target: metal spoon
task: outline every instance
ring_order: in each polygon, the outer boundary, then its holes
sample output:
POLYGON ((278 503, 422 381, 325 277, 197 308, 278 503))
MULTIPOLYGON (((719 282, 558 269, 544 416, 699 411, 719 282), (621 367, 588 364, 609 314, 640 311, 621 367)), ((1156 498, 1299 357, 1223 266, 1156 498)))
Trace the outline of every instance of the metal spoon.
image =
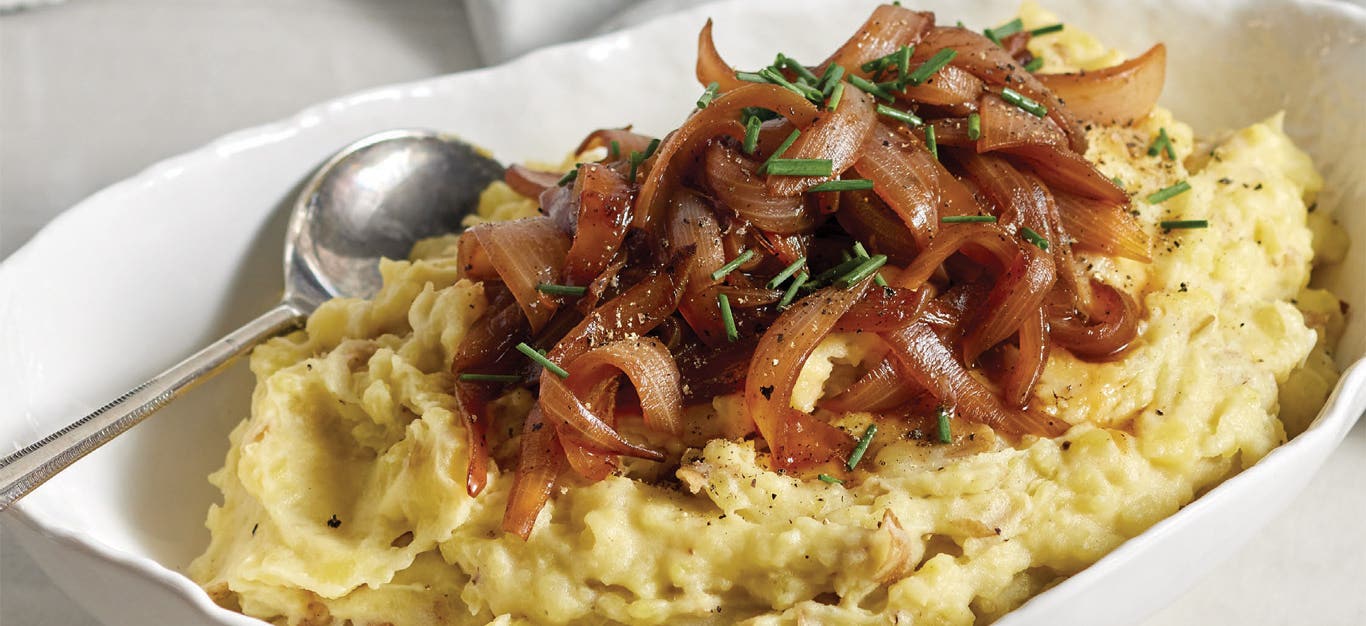
POLYGON ((0 460, 0 512, 66 467, 119 435, 261 341, 298 327, 319 304, 332 297, 371 297, 380 289, 379 257, 405 258, 418 239, 459 230, 461 219, 476 207, 479 194, 491 181, 501 178, 503 167, 459 139, 431 131, 399 130, 371 135, 348 146, 326 161, 305 184, 294 204, 287 232, 284 258, 285 292, 281 303, 254 320, 76 422, 0 460))

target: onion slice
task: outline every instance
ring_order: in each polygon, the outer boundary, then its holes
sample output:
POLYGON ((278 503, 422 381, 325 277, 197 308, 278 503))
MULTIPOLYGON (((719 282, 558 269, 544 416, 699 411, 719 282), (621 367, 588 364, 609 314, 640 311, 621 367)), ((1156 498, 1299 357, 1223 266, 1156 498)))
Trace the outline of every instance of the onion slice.
POLYGON ((810 231, 817 223, 817 217, 803 196, 781 196, 769 193, 763 178, 756 173, 758 165, 735 150, 720 142, 715 142, 707 149, 705 166, 708 185, 719 202, 742 218, 767 232, 779 234, 789 234, 810 231))
POLYGON ((898 6, 885 4, 877 7, 856 33, 839 48, 821 66, 821 70, 833 64, 843 65, 847 72, 865 77, 871 74, 860 69, 863 64, 890 54, 904 45, 916 45, 928 30, 934 27, 934 14, 929 12, 918 12, 898 6))
POLYGON ((1147 116, 1156 104, 1163 88, 1165 77, 1166 47, 1159 43, 1140 56, 1112 67, 1078 73, 1038 75, 1038 80, 1066 103, 1071 112, 1079 118, 1107 125, 1131 125, 1147 116))
POLYGON ((633 196, 626 180, 619 174, 607 166, 594 163, 581 166, 575 182, 575 191, 578 197, 578 212, 577 227, 564 266, 564 278, 570 285, 585 286, 604 271, 621 246, 631 219, 631 207, 633 196))
POLYGON ((501 526, 504 531, 514 534, 525 540, 529 537, 539 512, 545 506, 556 479, 562 471, 565 460, 563 449, 553 427, 546 423, 538 407, 533 407, 524 421, 520 446, 521 454, 501 526))
POLYGON ((536 217, 506 222, 480 224, 469 229, 473 239, 486 255, 499 277, 513 294, 534 331, 539 331, 555 312, 559 305, 557 300, 537 290, 539 283, 559 283, 570 243, 569 239, 549 217, 536 217))
POLYGON ((867 142, 877 121, 872 97, 859 89, 846 89, 836 110, 819 116, 798 138, 781 157, 797 159, 829 159, 832 163, 832 174, 828 176, 781 176, 769 175, 767 183, 768 191, 777 196, 796 196, 823 182, 840 177, 859 157, 860 152, 867 142))
POLYGON ((717 50, 712 36, 713 26, 713 20, 708 18, 698 36, 698 56, 695 73, 699 83, 705 86, 714 82, 718 84, 720 94, 745 85, 744 81, 737 80, 735 70, 723 59, 717 50))
POLYGON ((590 389, 623 373, 629 379, 639 398, 645 423, 654 429, 678 435, 682 432, 682 395, 679 369, 669 351, 662 342, 652 337, 640 337, 633 339, 624 339, 586 352, 569 365, 570 377, 566 382, 572 389, 590 389))

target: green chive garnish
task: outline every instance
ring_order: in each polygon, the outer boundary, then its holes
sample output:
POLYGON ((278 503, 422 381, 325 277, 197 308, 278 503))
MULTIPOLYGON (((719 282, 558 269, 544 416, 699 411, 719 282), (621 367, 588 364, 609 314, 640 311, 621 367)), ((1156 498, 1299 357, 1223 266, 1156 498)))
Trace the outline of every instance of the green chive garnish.
POLYGON ((981 132, 980 121, 980 115, 975 112, 969 114, 967 121, 968 126, 967 135, 970 140, 977 140, 980 136, 981 132))
POLYGON ((1116 176, 1109 179, 1118 187, 1124 190, 1124 183, 1122 179, 1116 176))
MULTIPOLYGON (((870 256, 862 242, 855 242, 854 247, 855 254, 860 258, 869 260, 870 256)), ((887 283, 880 273, 874 273, 874 283, 881 287, 888 287, 887 283)))
POLYGON ((1049 247, 1049 242, 1041 235, 1029 227, 1022 227, 1020 231, 1022 236, 1029 242, 1046 251, 1049 247))
POLYGON ((509 383, 516 383, 521 381, 523 377, 516 375, 490 374, 470 373, 463 373, 458 376, 459 380, 463 382, 486 382, 509 383))
POLYGON ((920 126, 924 123, 922 119, 912 113, 881 104, 876 107, 877 113, 913 126, 920 126))
POLYGON ((587 294, 587 288, 583 286, 576 286, 545 283, 539 283, 536 288, 537 290, 547 294, 558 295, 581 296, 587 294))
POLYGON ((736 258, 725 264, 711 273, 711 279, 719 281, 728 274, 753 258, 756 254, 751 250, 746 249, 741 251, 736 258))
POLYGON ((807 272, 800 272, 796 277, 785 292, 783 296, 777 304, 778 309, 786 309, 793 301, 797 293, 807 281, 809 276, 807 272))
POLYGON ((835 111, 841 101, 844 88, 844 84, 842 81, 835 84, 834 88, 831 90, 829 98, 826 105, 826 110, 831 111, 835 111))
POLYGON ((777 274, 767 284, 768 289, 775 289, 786 280, 797 272, 806 262, 806 257, 803 256, 792 263, 777 274))
POLYGON ((1001 89, 1001 97, 1007 102, 1016 106, 1021 109, 1041 118, 1047 116, 1047 108, 1035 101, 1023 95, 1008 87, 1001 89))
POLYGON ((912 85, 920 85, 945 66, 957 56, 957 51, 951 48, 944 48, 940 50, 928 60, 920 65, 917 69, 908 76, 908 82, 912 85))
POLYGON ((738 338, 738 332, 733 315, 728 296, 721 292, 717 297, 722 320, 728 341, 735 342, 738 338))
POLYGON ((1208 220, 1200 219, 1196 220, 1169 220, 1160 222, 1160 227, 1165 230, 1184 229, 1194 229, 1207 228, 1209 225, 1208 220))
POLYGON ((757 143, 761 128, 761 121, 756 117, 749 117, 746 126, 746 131, 742 146, 743 151, 747 154, 752 155, 757 147, 757 143))
POLYGON ((1174 159, 1174 155, 1170 151, 1170 139, 1164 127, 1161 127, 1158 135, 1149 146, 1147 152, 1148 156, 1157 156, 1165 150, 1169 153, 1170 158, 1174 159))
POLYGON ((620 144, 618 140, 613 140, 610 142, 609 155, 610 160, 619 160, 621 155, 620 148, 620 144))
POLYGON ((1024 28, 1021 19, 1017 18, 996 29, 985 29, 984 34, 999 45, 1001 39, 1019 32, 1024 28))
POLYGON ((931 124, 924 127, 925 131, 925 139, 927 147, 937 161, 939 158, 935 129, 931 124))
POLYGON ((942 443, 951 443, 952 439, 950 427, 950 414, 948 409, 941 405, 938 409, 937 422, 938 420, 938 440, 942 443))
POLYGON ((879 254, 866 259, 857 259, 862 262, 854 269, 840 279, 840 285, 846 289, 863 280, 875 272, 887 262, 888 258, 886 255, 879 254))
POLYGON ((855 269, 865 261, 865 259, 852 257, 818 275, 811 281, 812 287, 834 280, 847 274, 855 269))
POLYGON ((795 143, 800 134, 800 129, 794 129, 789 135, 778 147, 759 169, 758 173, 762 174, 767 173, 773 161, 779 159, 782 154, 795 143))
POLYGON ((832 180, 817 185, 807 190, 810 192, 834 192, 843 191, 866 190, 874 188, 873 181, 865 179, 845 179, 843 180, 832 180))
POLYGON ((804 80, 814 85, 819 82, 820 79, 806 67, 797 61, 780 53, 778 56, 782 67, 785 67, 795 73, 804 80))
POLYGON ((738 71, 735 74, 736 78, 741 81, 757 83, 769 83, 770 81, 764 76, 758 73, 738 71))
POLYGON ((719 83, 714 81, 708 85, 699 99, 697 100, 696 105, 698 109, 705 109, 716 96, 719 91, 719 83))
POLYGON ((563 177, 557 181, 557 186, 564 186, 572 182, 576 179, 578 172, 578 168, 580 164, 576 163, 572 169, 565 173, 563 177))
POLYGON ((907 80, 908 73, 910 72, 910 63, 913 50, 913 47, 903 45, 897 52, 896 64, 899 69, 900 74, 903 80, 907 80))
POLYGON ((824 93, 831 93, 834 86, 841 83, 845 73, 843 66, 836 64, 831 64, 824 73, 818 86, 824 93))
POLYGON ((858 88, 878 98, 889 102, 894 100, 893 95, 885 90, 882 86, 871 82, 857 75, 850 75, 848 78, 849 82, 858 88))
POLYGON ((960 216, 945 216, 941 217, 941 223, 949 224, 964 223, 993 223, 997 222, 997 217, 990 215, 964 215, 960 216))
POLYGON ((866 452, 866 451, 877 432, 876 424, 870 424, 860 438, 858 443, 852 452, 847 462, 846 466, 850 471, 854 470, 866 452))
POLYGON ((1149 195, 1145 200, 1150 204, 1158 204, 1166 201, 1191 189, 1190 184, 1184 180, 1149 195))
POLYGON ((767 165, 767 173, 771 175, 786 176, 830 176, 833 172, 833 165, 831 159, 783 159, 771 159, 767 165))
POLYGON ((547 370, 562 378, 567 378, 569 373, 553 362, 552 362, 544 355, 524 342, 517 344, 516 349, 547 370))
POLYGON ((1043 66, 1044 62, 1041 57, 1035 57, 1025 64, 1024 69, 1029 72, 1036 72, 1043 66))
POLYGON ((819 480, 829 484, 837 484, 841 485, 844 484, 844 481, 836 477, 823 473, 818 475, 819 480))
POLYGON ((632 151, 629 156, 630 167, 628 179, 630 184, 635 184, 639 165, 642 163, 645 157, 640 151, 632 151))
POLYGON ((1058 23, 1034 29, 1030 31, 1032 36, 1037 36, 1062 31, 1064 28, 1064 24, 1058 23))
POLYGON ((660 145, 661 140, 657 138, 652 139, 643 155, 643 159, 647 159, 652 156, 660 145))
POLYGON ((789 81, 776 70, 770 67, 759 71, 759 75, 765 78, 770 83, 775 84, 791 91, 805 98, 815 100, 819 100, 823 94, 821 94, 812 87, 802 84, 796 84, 789 81))

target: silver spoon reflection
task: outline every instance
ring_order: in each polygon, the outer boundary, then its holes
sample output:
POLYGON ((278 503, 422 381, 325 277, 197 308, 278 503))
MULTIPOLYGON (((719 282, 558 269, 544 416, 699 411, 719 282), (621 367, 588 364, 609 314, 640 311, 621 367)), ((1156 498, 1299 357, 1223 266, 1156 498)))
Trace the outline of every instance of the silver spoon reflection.
POLYGON ((121 434, 258 343, 296 327, 325 300, 335 297, 371 297, 380 289, 379 258, 406 258, 413 244, 421 238, 459 231, 461 219, 477 205, 479 194, 491 181, 501 178, 503 167, 459 139, 430 131, 400 130, 378 133, 351 144, 326 161, 304 185, 294 204, 287 231, 284 260, 285 292, 280 305, 83 418, 33 444, 0 459, 0 512, 72 463, 121 434))

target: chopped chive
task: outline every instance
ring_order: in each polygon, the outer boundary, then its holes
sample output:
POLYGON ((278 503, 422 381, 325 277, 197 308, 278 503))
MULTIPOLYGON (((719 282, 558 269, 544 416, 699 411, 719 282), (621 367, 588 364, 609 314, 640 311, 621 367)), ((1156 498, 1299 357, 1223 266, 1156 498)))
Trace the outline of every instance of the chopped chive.
POLYGON ((717 95, 720 87, 718 82, 713 81, 705 88, 704 92, 699 98, 696 103, 697 109, 705 109, 717 95))
POLYGON ((1042 57, 1034 57, 1029 62, 1024 65, 1024 69, 1029 72, 1037 72, 1044 64, 1042 57))
POLYGON ((817 185, 809 189, 808 192, 832 192, 843 191, 866 190, 874 188, 873 181, 865 179, 845 179, 843 180, 832 180, 817 185))
POLYGON ((1160 222, 1160 227, 1165 230, 1184 229, 1196 229, 1207 228, 1209 225, 1208 220, 1200 219, 1195 220, 1169 220, 1160 222))
POLYGON ((877 72, 883 70, 889 65, 894 63, 893 57, 898 52, 893 52, 881 57, 869 61, 862 64, 859 68, 864 72, 877 72))
POLYGON ((629 156, 630 167, 628 179, 630 184, 635 184, 639 165, 642 163, 645 157, 640 151, 632 151, 629 156))
POLYGON ((845 467, 852 472, 861 460, 877 432, 877 428, 876 424, 870 424, 860 438, 858 443, 852 452, 845 467))
POLYGON ((782 283, 795 274, 806 262, 806 257, 803 256, 787 266, 770 280, 767 284, 768 289, 776 289, 782 283))
POLYGON ((745 107, 741 109, 741 120, 746 121, 751 118, 757 118, 761 122, 780 117, 777 113, 769 109, 762 107, 745 107))
POLYGON ((797 293, 807 281, 809 276, 807 272, 800 272, 789 286, 782 297, 777 304, 778 309, 786 309, 792 303, 797 293))
POLYGON ((936 136, 935 129, 932 125, 927 125, 924 127, 925 133, 925 141, 928 149, 937 161, 939 159, 939 155, 936 136))
POLYGON ((885 264, 889 258, 885 255, 879 254, 866 259, 858 259, 862 262, 856 268, 845 275, 839 281, 842 287, 848 288, 870 276, 885 264))
POLYGON ((721 292, 717 297, 722 320, 724 326, 726 335, 728 341, 733 342, 738 339, 738 329, 736 326, 728 296, 721 292))
POLYGON ((767 82, 780 86, 808 99, 818 100, 822 95, 813 88, 806 85, 793 83, 785 78, 776 70, 770 67, 759 71, 759 75, 767 79, 767 82))
POLYGON ((818 479, 828 484, 836 484, 843 485, 844 481, 836 477, 824 473, 818 474, 818 479))
POLYGON ((856 241, 853 246, 854 254, 860 258, 865 259, 870 258, 870 255, 865 247, 862 242, 856 241))
POLYGON ((976 140, 981 136, 980 117, 978 113, 974 112, 969 114, 967 121, 968 128, 967 131, 967 135, 970 140, 976 140))
POLYGON ((1023 29, 1023 24, 1021 18, 1015 18, 1001 27, 993 29, 985 29, 984 34, 999 45, 1003 38, 1019 32, 1023 29))
POLYGON ((516 375, 492 374, 470 373, 463 373, 458 376, 458 380, 465 382, 487 382, 510 383, 516 383, 521 381, 523 377, 516 375))
POLYGON ((530 346, 524 342, 517 344, 516 349, 547 370, 562 378, 568 378, 568 373, 558 365, 552 362, 543 354, 530 346))
POLYGON ((587 288, 583 286, 576 286, 545 283, 541 283, 537 285, 536 289, 544 293, 555 295, 560 295, 581 296, 587 294, 587 288))
POLYGON ((897 57, 896 64, 899 69, 900 75, 904 81, 910 72, 910 64, 913 51, 913 47, 904 45, 897 51, 897 57))
POLYGON ((763 174, 767 173, 768 169, 773 161, 779 159, 784 152, 793 145, 801 133, 799 129, 794 129, 789 135, 760 167, 758 173, 763 174))
POLYGON ((913 126, 920 126, 924 124, 923 120, 910 112, 879 104, 876 108, 876 112, 881 115, 900 121, 913 126))
POLYGON ((997 217, 990 215, 963 215, 959 216, 945 216, 941 217, 941 223, 949 224, 964 223, 993 223, 997 222, 997 217))
POLYGON ((1150 204, 1158 204, 1166 201, 1191 189, 1189 182, 1184 180, 1170 186, 1162 189, 1147 196, 1146 201, 1150 204))
POLYGON ((1123 180, 1117 176, 1110 179, 1116 186, 1123 190, 1125 188, 1123 180))
POLYGON ((1034 244, 1042 250, 1048 250, 1049 246, 1049 242, 1041 235, 1029 227, 1022 227, 1020 230, 1021 235, 1030 243, 1034 244))
POLYGON ((643 158, 646 159, 650 158, 656 151, 661 144, 661 140, 657 138, 651 140, 646 149, 643 155, 643 158))
POLYGON ((805 66, 796 60, 781 54, 778 55, 782 66, 791 70, 803 79, 812 84, 817 84, 820 79, 805 66))
POLYGON ((841 84, 845 74, 845 70, 843 66, 836 64, 831 64, 823 75, 819 87, 823 93, 832 93, 835 86, 841 84))
POLYGON ((893 95, 885 90, 882 86, 871 82, 857 75, 849 75, 848 79, 851 84, 860 89, 878 98, 889 102, 894 100, 893 95))
POLYGON ((749 117, 746 126, 745 136, 742 145, 743 153, 752 155, 756 149, 761 127, 761 121, 756 117, 749 117))
POLYGON ((1033 29, 1030 32, 1032 36, 1037 36, 1062 31, 1064 28, 1064 24, 1058 23, 1033 29))
POLYGON ((719 281, 728 274, 753 258, 756 254, 751 250, 746 249, 741 251, 736 258, 726 263, 716 270, 711 273, 711 279, 719 281))
POLYGON ((619 160, 621 155, 620 148, 620 144, 618 140, 612 140, 610 143, 609 154, 609 158, 613 160, 619 160))
POLYGON ((735 74, 736 78, 741 81, 757 83, 769 83, 770 81, 764 76, 758 73, 751 72, 737 71, 735 74))
POLYGON ((841 101, 844 90, 844 82, 837 82, 831 91, 829 98, 826 104, 826 110, 831 111, 835 111, 841 101))
POLYGON ((1164 149, 1169 147, 1170 143, 1170 139, 1164 127, 1159 129, 1159 133, 1147 149, 1148 156, 1158 156, 1164 149))
POLYGON ((1032 99, 1027 97, 1008 87, 1001 89, 1001 97, 1009 103, 1036 116, 1041 118, 1047 116, 1047 108, 1032 99))
POLYGON ((937 413, 938 431, 938 441, 942 443, 952 443, 952 437, 950 427, 950 414, 948 409, 941 405, 938 409, 937 413))
POLYGON ((837 279, 847 274, 855 269, 866 260, 852 257, 818 275, 811 281, 812 286, 820 285, 837 279))
POLYGON ((572 182, 576 179, 578 172, 578 167, 582 164, 576 163, 574 167, 563 175, 564 176, 557 181, 557 186, 564 186, 572 182))
POLYGON ((768 162, 767 173, 771 175, 786 176, 830 176, 833 172, 833 165, 831 159, 782 159, 773 159, 768 162))
POLYGON ((907 78, 910 85, 920 85, 945 66, 957 56, 957 51, 952 48, 943 48, 937 52, 930 59, 923 63, 913 72, 907 78))

